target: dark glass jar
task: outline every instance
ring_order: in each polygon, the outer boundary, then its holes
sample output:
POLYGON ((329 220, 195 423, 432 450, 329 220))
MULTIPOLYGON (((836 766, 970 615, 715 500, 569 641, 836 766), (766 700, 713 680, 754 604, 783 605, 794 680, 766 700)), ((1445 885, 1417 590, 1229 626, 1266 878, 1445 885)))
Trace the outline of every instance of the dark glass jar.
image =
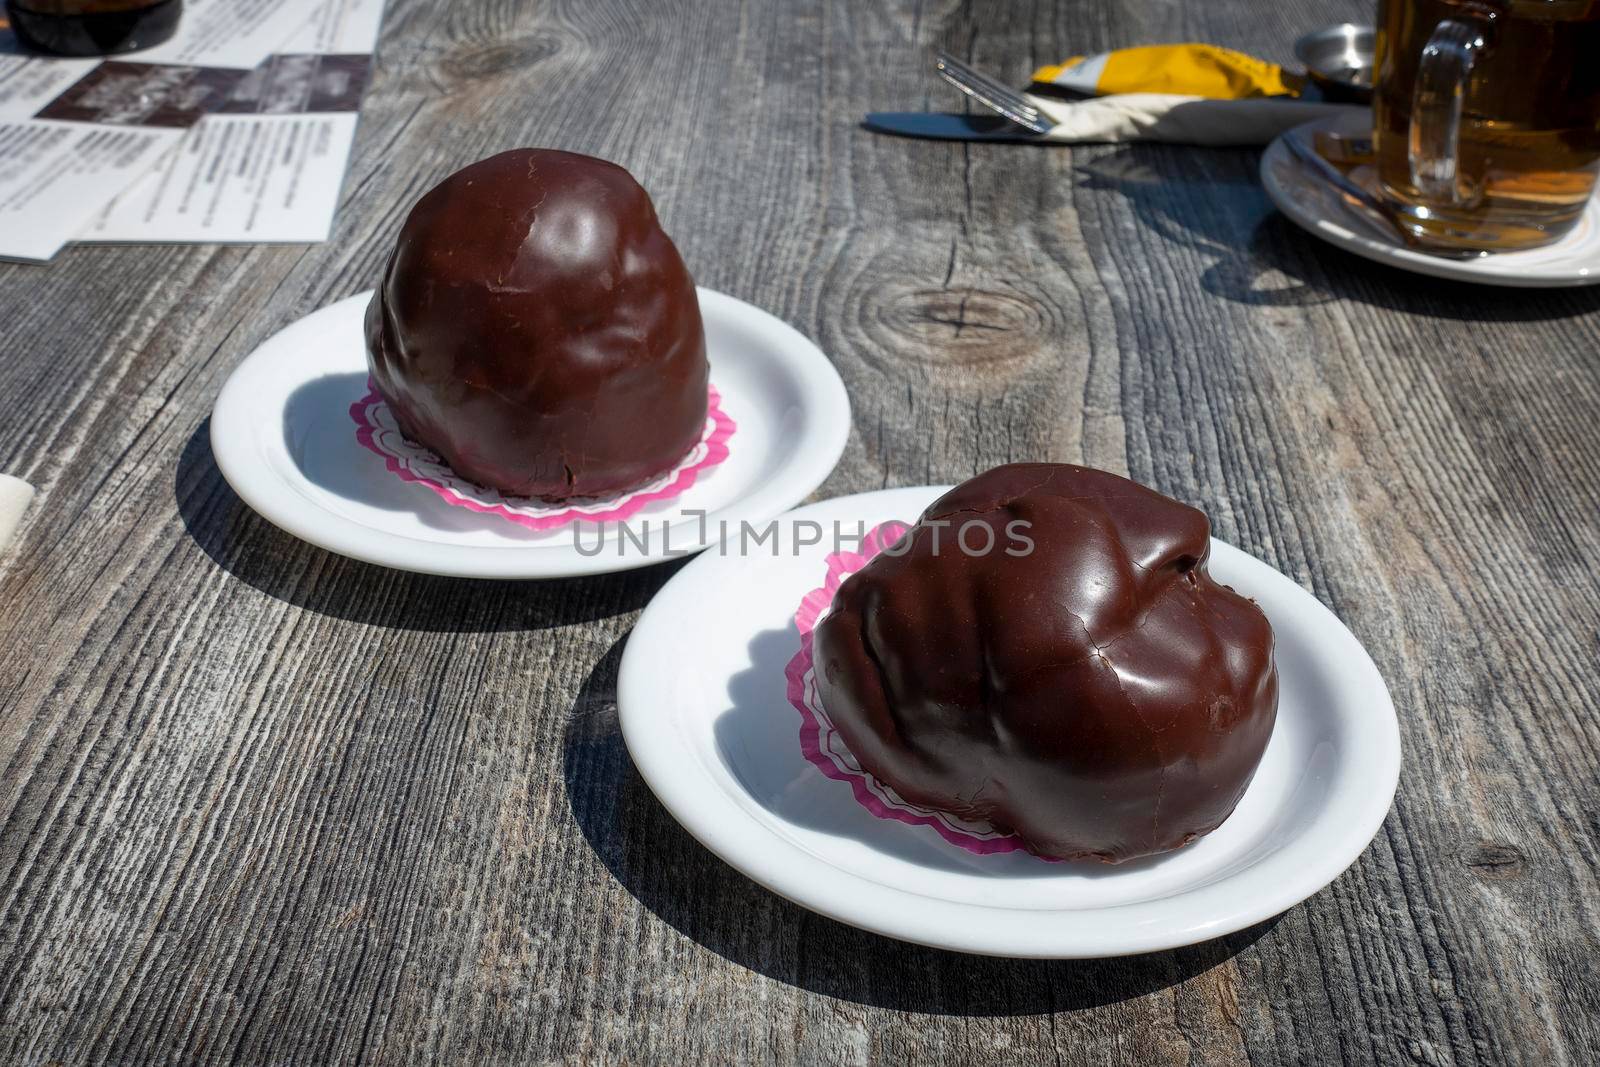
POLYGON ((149 48, 168 40, 176 31, 182 12, 182 0, 6 0, 5 6, 11 27, 24 46, 37 51, 70 56, 111 55, 149 48))

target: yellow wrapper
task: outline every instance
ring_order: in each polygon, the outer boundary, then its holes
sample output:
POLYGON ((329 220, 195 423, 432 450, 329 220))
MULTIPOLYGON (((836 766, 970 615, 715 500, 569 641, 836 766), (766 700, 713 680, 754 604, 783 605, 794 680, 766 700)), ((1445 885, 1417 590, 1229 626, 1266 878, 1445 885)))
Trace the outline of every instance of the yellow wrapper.
POLYGON ((1273 96, 1297 96, 1302 86, 1300 77, 1285 73, 1280 66, 1242 53, 1212 45, 1190 43, 1134 47, 1088 57, 1073 57, 1057 65, 1043 67, 1034 73, 1033 82, 1094 94, 1149 93, 1192 95, 1215 99, 1242 99, 1273 96))

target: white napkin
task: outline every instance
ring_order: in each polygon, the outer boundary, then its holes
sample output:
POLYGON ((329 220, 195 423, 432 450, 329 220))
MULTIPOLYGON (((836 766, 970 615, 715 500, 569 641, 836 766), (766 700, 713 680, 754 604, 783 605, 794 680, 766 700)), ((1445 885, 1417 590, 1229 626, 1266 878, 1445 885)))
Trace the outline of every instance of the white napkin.
POLYGON ((33 487, 20 479, 7 475, 0 474, 0 551, 4 550, 12 538, 24 512, 34 497, 33 487))
POLYGON ((1184 95, 1129 93, 1092 98, 1080 101, 1065 101, 1029 95, 1028 100, 1057 126, 1041 139, 1077 143, 1148 141, 1210 146, 1265 145, 1290 128, 1335 114, 1366 110, 1359 106, 1306 102, 1292 99, 1262 98, 1220 100, 1184 95))

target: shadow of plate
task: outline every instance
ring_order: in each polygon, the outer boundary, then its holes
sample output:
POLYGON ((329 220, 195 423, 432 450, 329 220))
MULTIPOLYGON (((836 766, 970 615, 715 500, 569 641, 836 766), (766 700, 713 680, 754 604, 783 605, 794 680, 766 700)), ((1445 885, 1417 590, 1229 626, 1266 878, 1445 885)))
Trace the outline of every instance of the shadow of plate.
MULTIPOLYGON (((900 942, 839 923, 809 911, 756 885, 704 849, 667 814, 637 773, 622 740, 616 710, 616 680, 625 638, 618 640, 592 671, 574 706, 564 738, 563 771, 569 807, 587 842, 613 877, 646 909, 707 950, 770 978, 810 992, 886 1009, 956 1016, 1024 1015, 1076 1010, 1136 998, 1180 983, 1222 964, 1269 933, 1278 918, 1200 945, 1133 957, 1079 961, 1018 960, 967 955, 900 942)), ((780 654, 776 639, 763 640, 763 652, 770 660, 780 654)))
POLYGON ((295 538, 256 514, 235 494, 218 469, 210 447, 209 418, 193 431, 178 460, 173 489, 178 511, 190 538, 211 560, 238 580, 279 600, 327 616, 388 628, 434 632, 496 632, 546 629, 602 619, 640 610, 681 565, 680 560, 637 570, 579 578, 516 581, 452 578, 394 570, 339 556, 295 538))

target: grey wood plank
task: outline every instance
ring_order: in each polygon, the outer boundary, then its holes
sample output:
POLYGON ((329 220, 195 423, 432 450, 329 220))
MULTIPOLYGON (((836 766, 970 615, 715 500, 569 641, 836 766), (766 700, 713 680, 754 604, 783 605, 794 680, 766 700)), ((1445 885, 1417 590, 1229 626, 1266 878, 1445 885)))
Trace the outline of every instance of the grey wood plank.
POLYGON ((1600 582, 1600 294, 1487 291, 1398 274, 1319 245, 1273 213, 1255 181, 1255 153, 1144 146, 1041 149, 880 139, 856 126, 867 109, 956 106, 927 68, 935 44, 1014 77, 1070 53, 1177 38, 1209 40, 1280 59, 1302 29, 1367 13, 1364 5, 1173 0, 689 4, 393 0, 334 240, 316 248, 73 248, 47 268, 0 266, 0 468, 32 479, 42 492, 0 574, 0 1058, 8 1062, 373 1062, 1592 1063, 1600 1061, 1600 582), (820 341, 851 388, 856 424, 843 462, 818 495, 959 479, 1007 459, 1070 459, 1121 471, 1206 508, 1219 533, 1307 584, 1371 647, 1401 710, 1406 763, 1395 811, 1363 859, 1325 891, 1271 923, 1189 950, 1094 963, 995 961, 908 947, 838 925, 763 892, 691 842, 633 772, 616 725, 614 675, 628 628, 673 567, 582 581, 494 584, 390 573, 300 545, 248 511, 223 483, 206 446, 206 414, 227 372, 267 335, 313 308, 370 286, 410 200, 456 166, 515 144, 554 145, 617 159, 645 182, 700 281, 767 307, 820 341))

